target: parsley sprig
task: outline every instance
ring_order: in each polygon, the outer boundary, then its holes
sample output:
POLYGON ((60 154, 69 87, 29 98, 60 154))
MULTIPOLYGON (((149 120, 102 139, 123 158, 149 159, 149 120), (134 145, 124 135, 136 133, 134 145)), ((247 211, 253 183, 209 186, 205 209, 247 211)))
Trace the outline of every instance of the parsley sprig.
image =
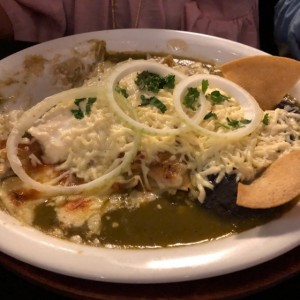
POLYGON ((92 106, 95 102, 98 99, 95 97, 87 97, 89 98, 83 97, 85 98, 78 98, 74 100, 74 104, 78 107, 76 109, 72 109, 71 112, 76 119, 83 119, 85 115, 90 115, 92 107, 92 106), (86 101, 85 111, 83 111, 80 105, 80 104, 85 101, 86 101))
POLYGON ((175 87, 175 75, 170 74, 165 77, 161 77, 160 75, 147 71, 143 71, 143 72, 137 74, 137 78, 136 78, 135 82, 139 89, 143 91, 148 91, 156 93, 158 93, 160 89, 165 89, 163 88, 172 89, 175 87))

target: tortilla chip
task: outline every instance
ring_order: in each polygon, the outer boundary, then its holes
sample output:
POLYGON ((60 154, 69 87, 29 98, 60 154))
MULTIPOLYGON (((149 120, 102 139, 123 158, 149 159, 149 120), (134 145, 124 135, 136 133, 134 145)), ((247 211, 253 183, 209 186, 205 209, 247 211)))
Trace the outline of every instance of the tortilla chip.
POLYGON ((234 60, 221 66, 221 70, 223 73, 224 77, 238 84, 250 93, 256 100, 263 110, 268 110, 273 109, 296 83, 300 78, 300 62, 293 59, 283 57, 264 55, 258 55, 234 60))
POLYGON ((240 183, 238 184, 237 205, 252 208, 269 208, 281 205, 292 200, 300 194, 300 150, 297 150, 279 158, 270 165, 261 176, 248 185, 240 183))

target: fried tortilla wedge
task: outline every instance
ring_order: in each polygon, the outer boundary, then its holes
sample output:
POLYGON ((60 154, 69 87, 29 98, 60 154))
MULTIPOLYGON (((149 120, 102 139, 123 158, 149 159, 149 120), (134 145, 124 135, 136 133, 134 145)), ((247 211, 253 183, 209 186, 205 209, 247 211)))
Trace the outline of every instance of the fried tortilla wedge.
POLYGON ((300 78, 300 62, 293 59, 283 57, 264 55, 258 55, 234 60, 220 66, 221 70, 223 73, 224 77, 238 84, 250 93, 256 100, 262 109, 265 110, 273 109, 296 83, 300 78))
POLYGON ((300 194, 300 150, 296 150, 286 155, 281 157, 272 163, 259 178, 255 179, 250 185, 240 183, 238 184, 237 205, 249 208, 269 208, 281 205, 292 200, 300 194))

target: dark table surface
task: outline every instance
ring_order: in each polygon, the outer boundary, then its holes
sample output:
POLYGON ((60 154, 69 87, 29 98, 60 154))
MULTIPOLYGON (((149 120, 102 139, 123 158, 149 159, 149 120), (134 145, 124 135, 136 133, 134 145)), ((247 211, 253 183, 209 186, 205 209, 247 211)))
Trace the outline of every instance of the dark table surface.
MULTIPOLYGON (((28 279, 14 268, 12 268, 10 263, 0 264, 0 299, 6 300, 7 299, 20 299, 24 300, 28 299, 32 300, 39 299, 49 299, 62 300, 71 298, 64 296, 55 289, 46 288, 39 283, 28 279)), ((243 299, 281 299, 299 299, 300 289, 300 272, 294 270, 292 276, 287 272, 286 276, 281 276, 280 279, 274 281, 274 283, 259 291, 255 291, 252 295, 245 296, 243 299)), ((33 43, 22 42, 18 41, 0 41, 0 59, 28 47, 33 45, 33 43)), ((291 255, 297 254, 297 258, 299 257, 300 247, 298 247, 291 255)), ((285 260, 287 260, 289 254, 285 255, 285 260)), ((236 282, 237 286, 240 282, 236 282)), ((198 298, 202 298, 200 294, 198 298)), ((276 260, 273 261, 276 265, 276 260)), ((3 257, 7 260, 6 256, 3 257)))

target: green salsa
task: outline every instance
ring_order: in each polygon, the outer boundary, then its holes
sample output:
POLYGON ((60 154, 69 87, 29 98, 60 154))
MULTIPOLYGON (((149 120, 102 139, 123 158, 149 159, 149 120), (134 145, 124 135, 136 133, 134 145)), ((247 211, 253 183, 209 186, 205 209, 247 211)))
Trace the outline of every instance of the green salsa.
MULTIPOLYGON (((93 244, 93 241, 96 237, 100 242, 100 246, 112 246, 128 248, 145 248, 168 247, 201 243, 227 236, 247 230, 266 223, 275 218, 279 217, 295 204, 292 202, 275 209, 269 209, 261 213, 253 213, 252 209, 250 214, 236 215, 229 213, 219 213, 214 209, 206 208, 197 201, 193 200, 187 198, 183 192, 175 196, 165 195, 158 199, 142 205, 138 208, 132 209, 126 208, 122 208, 108 212, 102 216, 101 227, 101 231, 99 235, 87 235, 88 230, 86 224, 66 230, 64 233, 66 239, 75 234, 80 235, 86 244, 93 244)), ((43 203, 36 207, 35 214, 34 225, 47 232, 60 225, 55 216, 54 208, 43 203)))

